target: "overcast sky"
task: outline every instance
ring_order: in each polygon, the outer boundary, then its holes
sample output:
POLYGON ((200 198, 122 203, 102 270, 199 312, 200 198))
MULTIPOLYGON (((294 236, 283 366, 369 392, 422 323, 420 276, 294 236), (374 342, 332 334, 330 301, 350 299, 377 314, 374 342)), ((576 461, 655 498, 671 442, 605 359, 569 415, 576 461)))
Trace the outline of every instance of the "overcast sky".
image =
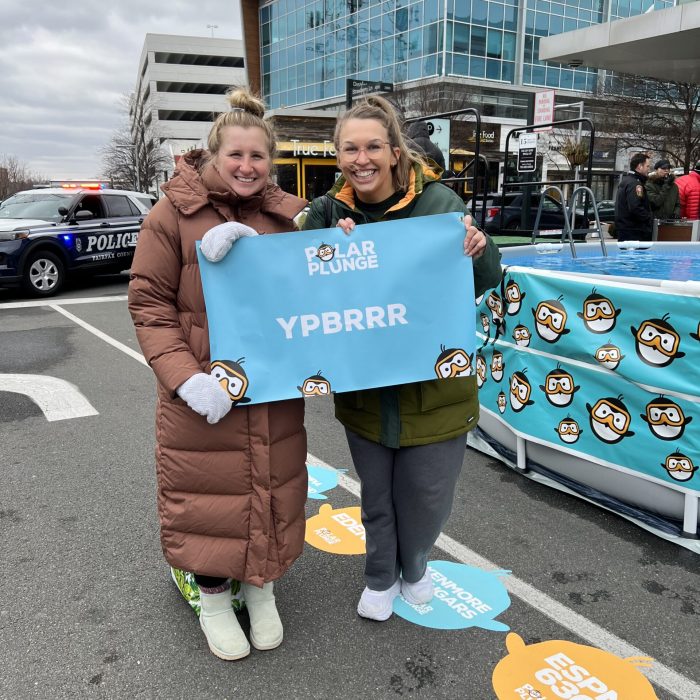
POLYGON ((94 0, 60 0, 54 3, 43 0, 0 0, 0 156, 15 156, 35 173, 52 179, 96 177, 102 172, 100 149, 123 122, 122 96, 134 89, 140 56, 146 33, 211 36, 210 24, 218 25, 213 34, 220 38, 241 38, 238 0, 119 0, 105 3, 94 0))

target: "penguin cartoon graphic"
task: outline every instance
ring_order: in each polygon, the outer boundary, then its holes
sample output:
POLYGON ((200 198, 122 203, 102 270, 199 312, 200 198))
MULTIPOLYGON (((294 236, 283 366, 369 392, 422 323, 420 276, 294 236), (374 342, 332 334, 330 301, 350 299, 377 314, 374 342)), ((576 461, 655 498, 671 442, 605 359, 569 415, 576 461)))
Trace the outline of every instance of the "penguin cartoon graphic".
POLYGON ((574 399, 574 395, 581 387, 575 384, 571 374, 565 370, 564 371, 558 363, 556 368, 548 373, 545 380, 545 384, 539 387, 544 393, 550 404, 557 407, 565 407, 570 405, 574 399))
POLYGON ((666 457, 665 462, 661 465, 667 472, 670 477, 677 481, 687 481, 691 479, 698 468, 698 466, 694 464, 692 459, 686 455, 680 452, 674 452, 666 457))
POLYGON ((698 325, 697 332, 694 333, 692 332, 689 334, 692 339, 700 341, 700 322, 699 320, 698 325))
POLYGON ((579 438, 583 431, 581 430, 579 425, 576 420, 573 419, 569 416, 568 416, 560 422, 557 428, 554 429, 561 441, 567 444, 572 444, 578 441, 579 438))
POLYGON ((522 325, 517 325, 513 331, 512 336, 515 341, 516 345, 523 347, 528 347, 530 343, 531 337, 530 330, 526 326, 522 325))
POLYGON ((494 351, 492 357, 490 366, 492 378, 499 383, 502 380, 505 367, 504 365, 503 354, 499 351, 494 351))
POLYGON ((435 371, 438 378, 443 378, 465 377, 471 375, 471 358, 464 350, 457 348, 446 349, 444 345, 441 345, 441 352, 435 364, 435 371))
POLYGON ((317 374, 304 380, 303 385, 297 387, 304 397, 319 396, 327 396, 331 394, 331 386, 329 381, 323 376, 320 369, 317 374))
POLYGON ((211 362, 211 373, 216 379, 229 396, 234 405, 248 403, 252 399, 244 397, 249 385, 249 380, 242 366, 245 358, 240 358, 236 361, 226 360, 218 360, 211 362))
POLYGON ((507 401, 505 393, 502 391, 500 391, 497 396, 497 408, 501 414, 505 413, 507 405, 507 401))
POLYGON ((622 400, 622 396, 601 398, 592 406, 586 402, 586 407, 589 413, 590 425, 595 436, 600 440, 608 444, 614 444, 620 442, 624 437, 632 437, 635 433, 629 429, 631 418, 630 414, 622 400))
POLYGON ((481 353, 476 354, 476 379, 478 388, 481 388, 487 380, 487 368, 485 359, 481 353))
POLYGON ((655 367, 665 367, 671 364, 673 360, 685 356, 684 352, 679 351, 680 336, 668 321, 669 314, 665 314, 661 319, 648 319, 642 322, 638 330, 631 325, 630 329, 635 338, 635 349, 639 358, 648 365, 655 367))
POLYGON ((610 299, 602 295, 598 294, 595 288, 593 288, 591 294, 583 301, 583 312, 577 312, 577 316, 581 318, 587 330, 593 333, 600 334, 606 333, 614 329, 621 310, 616 308, 610 299))
POLYGON ((618 367, 621 361, 625 356, 619 347, 611 343, 608 343, 597 348, 594 355, 597 362, 601 365, 611 370, 616 370, 618 367))
POLYGON ((501 297, 492 289, 486 300, 486 306, 490 309, 492 317, 492 321, 499 333, 502 333, 504 315, 504 306, 501 297))
POLYGON ((550 343, 556 343, 563 335, 567 334, 571 331, 565 327, 568 315, 562 303, 563 294, 557 300, 548 300, 540 302, 536 309, 532 309, 535 322, 535 329, 540 338, 550 343))
POLYGON ((490 335, 490 322, 488 317, 485 313, 481 312, 480 315, 480 319, 482 327, 484 333, 488 338, 490 335))
POLYGON ((693 420, 692 416, 686 417, 681 407, 671 400, 662 395, 646 404, 646 413, 639 416, 647 423, 652 434, 662 440, 675 440, 681 438, 685 430, 685 426, 693 420))
POLYGON ((316 255, 321 261, 325 262, 329 262, 334 258, 335 252, 335 247, 329 244, 323 243, 318 247, 316 255))
POLYGON ((509 396, 511 408, 516 412, 522 411, 526 406, 534 404, 534 401, 530 399, 532 388, 525 374, 526 369, 521 372, 517 371, 511 376, 510 385, 510 396, 509 396))
POLYGON ((506 285, 504 294, 507 305, 506 313, 512 316, 517 314, 520 310, 522 302, 526 296, 526 292, 521 292, 519 285, 515 282, 510 277, 506 285))

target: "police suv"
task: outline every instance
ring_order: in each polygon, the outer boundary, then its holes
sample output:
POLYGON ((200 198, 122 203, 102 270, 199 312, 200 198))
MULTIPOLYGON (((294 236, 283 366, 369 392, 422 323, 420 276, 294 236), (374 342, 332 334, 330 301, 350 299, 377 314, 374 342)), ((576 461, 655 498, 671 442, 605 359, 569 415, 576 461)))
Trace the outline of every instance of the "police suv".
POLYGON ((121 271, 130 267, 141 224, 152 205, 152 198, 146 194, 120 190, 104 189, 98 184, 85 183, 79 186, 55 187, 18 192, 0 204, 0 286, 22 285, 26 291, 35 296, 52 296, 62 288, 68 274, 79 272, 100 273, 121 271))

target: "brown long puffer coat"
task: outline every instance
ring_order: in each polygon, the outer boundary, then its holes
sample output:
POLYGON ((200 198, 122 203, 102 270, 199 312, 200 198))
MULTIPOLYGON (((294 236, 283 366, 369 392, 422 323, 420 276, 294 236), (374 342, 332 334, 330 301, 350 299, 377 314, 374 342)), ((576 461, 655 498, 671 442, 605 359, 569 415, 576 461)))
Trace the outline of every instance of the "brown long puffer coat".
POLYGON ((303 399, 234 407, 218 424, 211 425, 176 396, 176 388, 197 372, 209 372, 210 357, 207 321, 195 245, 209 228, 226 221, 239 221, 264 234, 294 230, 292 219, 306 203, 270 183, 260 195, 244 200, 232 193, 211 165, 205 165, 205 151, 193 151, 181 160, 174 178, 161 188, 166 196, 153 207, 141 230, 131 270, 128 304, 141 348, 158 381, 156 428, 156 460, 161 541, 166 559, 172 566, 204 575, 233 578, 257 585, 279 578, 302 552, 305 526, 304 507, 307 487, 303 399))

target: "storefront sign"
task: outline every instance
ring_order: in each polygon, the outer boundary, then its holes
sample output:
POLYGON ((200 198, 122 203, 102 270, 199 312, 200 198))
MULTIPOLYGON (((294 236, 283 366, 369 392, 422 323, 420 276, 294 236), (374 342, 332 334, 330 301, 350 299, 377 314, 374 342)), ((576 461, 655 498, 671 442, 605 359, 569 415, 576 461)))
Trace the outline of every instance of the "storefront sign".
MULTIPOLYGON (((482 124, 480 135, 480 142, 481 146, 488 145, 494 145, 499 146, 501 137, 501 129, 500 125, 492 124, 482 124)), ((476 127, 472 127, 470 130, 466 140, 470 144, 474 144, 476 140, 477 131, 476 127)))
POLYGON ((475 337, 473 307, 474 299, 471 259, 463 254, 464 224, 458 212, 357 226, 349 237, 338 228, 240 239, 221 262, 212 264, 199 255, 210 333, 212 373, 219 378, 236 404, 257 403, 303 396, 313 396, 471 374, 475 337))
POLYGON ((278 144, 278 150, 291 150, 293 156, 335 157, 336 153, 334 145, 332 141, 326 139, 322 142, 304 142, 299 139, 290 139, 289 144, 278 144), (287 149, 282 148, 284 145, 288 145, 287 149))

